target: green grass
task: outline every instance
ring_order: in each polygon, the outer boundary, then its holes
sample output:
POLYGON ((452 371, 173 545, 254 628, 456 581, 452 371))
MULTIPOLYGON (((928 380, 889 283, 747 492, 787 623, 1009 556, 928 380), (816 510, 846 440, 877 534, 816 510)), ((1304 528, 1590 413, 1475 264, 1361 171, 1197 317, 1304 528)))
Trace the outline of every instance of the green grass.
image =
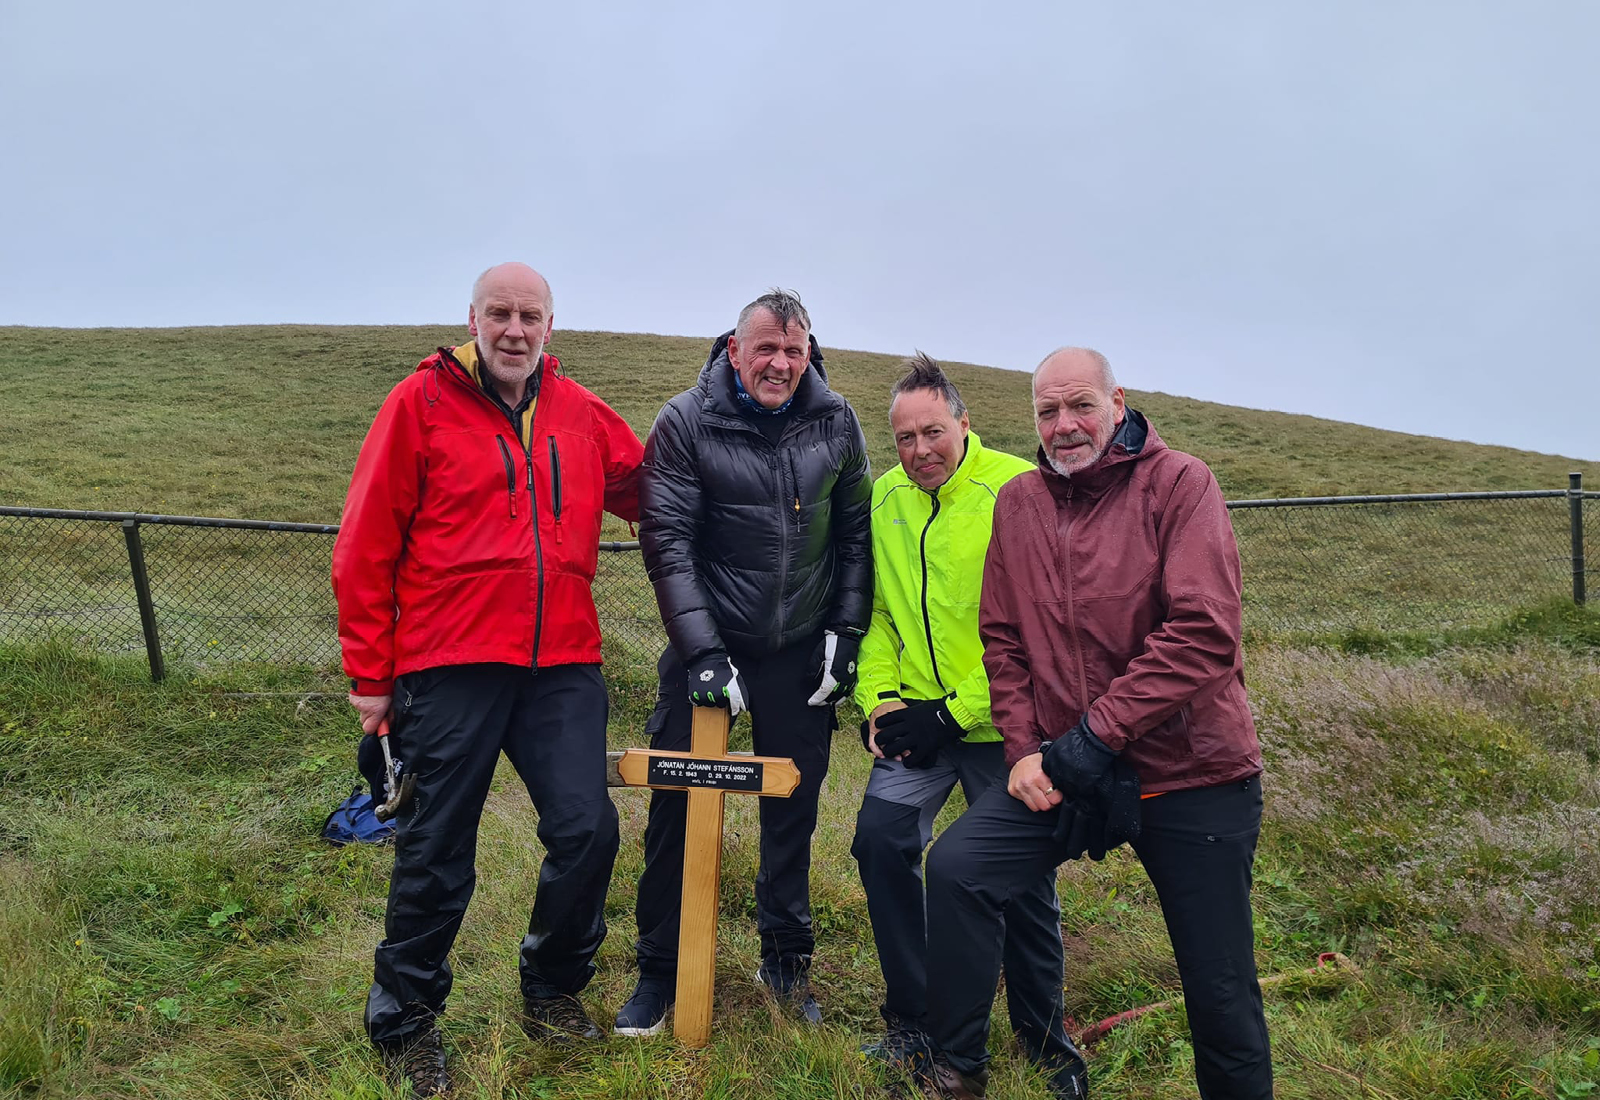
MULTIPOLYGON (((1256 647, 1248 665, 1268 766, 1268 805, 1256 875, 1258 957, 1267 993, 1281 1097, 1579 1097, 1600 1086, 1600 615, 1542 609, 1478 634, 1374 654, 1340 644, 1256 647), (1342 951, 1358 970, 1306 974, 1322 951, 1342 951)), ((388 1097, 358 1023, 384 903, 387 849, 329 849, 315 838, 323 816, 352 784, 353 724, 340 698, 269 694, 332 672, 255 666, 185 669, 152 686, 138 662, 46 646, 0 650, 0 1096, 388 1097)), ((843 1097, 883 1095, 884 1083, 853 1051, 874 1030, 881 987, 863 895, 848 848, 868 764, 852 734, 839 734, 823 799, 812 891, 819 938, 816 980, 829 1023, 813 1034, 773 1014, 748 979, 757 961, 751 890, 757 841, 752 800, 730 799, 714 1043, 703 1053, 611 1040, 571 1055, 535 1047, 516 1029, 515 957, 540 856, 534 817, 514 777, 503 769, 490 799, 479 848, 480 884, 455 954, 458 980, 444 1028, 467 1097, 843 1097)), ((1126 852, 1061 871, 1068 1011, 1081 1025, 1179 992, 1154 893, 1126 852)), ((1192 1057, 1180 1005, 1113 1031, 1093 1055, 1097 1097, 1192 1096, 1192 1057)), ((607 907, 611 929, 585 1000, 598 1018, 614 1012, 631 988, 634 883, 640 867, 645 795, 617 791, 624 841, 607 907)), ((613 669, 613 746, 638 744, 654 685, 613 669)), ((1009 1046, 1002 1012, 995 1022, 996 1097, 1042 1097, 1043 1088, 1009 1046)))
MULTIPOLYGON (((7 381, 7 416, 0 424, 0 504, 336 522, 359 443, 384 395, 434 346, 466 339, 455 327, 273 327, 99 331, 0 328, 0 370, 7 381)), ((1246 569, 1246 623, 1255 633, 1325 633, 1368 628, 1414 632, 1488 626, 1508 611, 1571 591, 1566 502, 1531 501, 1237 511, 1232 515, 1246 569)), ((1514 488, 1562 489, 1573 460, 1133 391, 1129 401, 1149 414, 1168 442, 1208 460, 1229 498, 1514 488)), ((204 661, 216 657, 320 662, 330 656, 332 606, 326 583, 328 542, 321 537, 146 527, 144 537, 165 648, 178 660, 204 661)), ((54 636, 115 651, 135 651, 141 644, 120 530, 0 518, 0 643, 54 636)), ((694 382, 709 341, 684 337, 559 332, 553 345, 572 375, 610 401, 643 436, 664 400, 694 382)), ((950 367, 971 408, 974 424, 990 445, 1024 455, 1034 450, 1026 373, 957 364, 950 367)), ((884 410, 898 357, 829 350, 830 378, 863 415, 875 470, 895 462, 884 410)), ((636 561, 607 560, 599 587, 609 624, 629 662, 647 662, 660 641, 636 561)), ((1600 546, 1600 503, 1587 508, 1589 545, 1600 546)), ((1600 591, 1600 553, 1591 553, 1591 586, 1600 591)), ((629 538, 627 526, 612 520, 606 537, 629 538)))
MULTIPOLYGON (((7 415, 0 429, 0 501, 27 505, 336 522, 358 445, 384 395, 436 346, 468 339, 458 327, 256 327, 58 330, 0 326, 0 374, 7 383, 7 415)), ((1228 498, 1494 489, 1565 488, 1568 470, 1593 469, 1582 461, 1391 432, 1303 416, 1239 408, 1138 390, 1137 364, 1123 364, 1131 404, 1148 413, 1167 442, 1211 462, 1228 498)), ((693 384, 710 342, 706 338, 558 331, 551 344, 573 377, 606 398, 643 436, 664 400, 693 384)), ((1026 455, 1034 451, 1026 373, 954 363, 950 369, 971 409, 974 424, 992 446, 1026 455)), ((861 412, 876 470, 894 461, 885 407, 900 356, 826 349, 830 378, 861 412)))

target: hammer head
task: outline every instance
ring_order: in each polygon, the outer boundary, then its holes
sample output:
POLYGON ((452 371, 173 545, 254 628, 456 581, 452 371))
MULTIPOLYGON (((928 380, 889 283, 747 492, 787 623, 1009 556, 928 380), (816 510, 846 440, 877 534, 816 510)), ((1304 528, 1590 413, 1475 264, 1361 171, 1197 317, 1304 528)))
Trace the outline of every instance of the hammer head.
POLYGON ((382 748, 384 760, 385 789, 389 797, 373 811, 379 821, 388 821, 412 799, 416 783, 416 776, 411 773, 402 774, 399 765, 394 761, 389 744, 387 721, 380 728, 377 738, 382 748))

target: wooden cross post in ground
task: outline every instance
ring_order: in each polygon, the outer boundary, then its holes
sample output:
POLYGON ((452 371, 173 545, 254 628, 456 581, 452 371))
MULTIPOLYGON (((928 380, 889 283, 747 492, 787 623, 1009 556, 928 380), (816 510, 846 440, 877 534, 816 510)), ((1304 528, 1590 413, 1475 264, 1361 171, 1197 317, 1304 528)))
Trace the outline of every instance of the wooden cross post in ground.
POLYGON ((787 798, 798 785, 800 774, 792 759, 755 756, 727 751, 730 715, 727 709, 694 707, 690 752, 633 749, 611 754, 610 784, 688 791, 678 970, 674 1031, 682 1044, 698 1049, 709 1041, 715 965, 720 867, 725 796, 728 792, 787 798))

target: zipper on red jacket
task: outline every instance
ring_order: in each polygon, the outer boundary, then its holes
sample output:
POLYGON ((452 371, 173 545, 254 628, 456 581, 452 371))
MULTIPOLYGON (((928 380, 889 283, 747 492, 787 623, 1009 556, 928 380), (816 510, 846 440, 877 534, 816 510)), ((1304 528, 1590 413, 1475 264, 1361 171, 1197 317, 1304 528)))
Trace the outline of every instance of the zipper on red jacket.
POLYGON ((533 470, 532 448, 531 443, 524 449, 527 463, 527 486, 530 496, 530 516, 535 545, 536 559, 536 604, 535 627, 532 654, 531 667, 536 673, 538 666, 537 660, 542 631, 543 593, 543 572, 542 547, 538 531, 537 502, 533 470))
POLYGON ((552 475, 552 488, 554 528, 558 545, 562 542, 562 492, 560 458, 555 436, 551 434, 547 436, 552 475))
POLYGON ((936 490, 930 495, 932 500, 932 508, 921 534, 919 545, 922 573, 921 605, 930 659, 934 676, 941 690, 948 691, 942 680, 939 670, 934 645, 928 602, 928 587, 929 583, 926 544, 927 534, 940 509, 940 501, 936 490))
POLYGON ((496 435, 496 441, 500 450, 506 474, 510 518, 514 520, 517 516, 516 505, 516 481, 514 473, 514 464, 510 454, 508 446, 502 436, 496 435))

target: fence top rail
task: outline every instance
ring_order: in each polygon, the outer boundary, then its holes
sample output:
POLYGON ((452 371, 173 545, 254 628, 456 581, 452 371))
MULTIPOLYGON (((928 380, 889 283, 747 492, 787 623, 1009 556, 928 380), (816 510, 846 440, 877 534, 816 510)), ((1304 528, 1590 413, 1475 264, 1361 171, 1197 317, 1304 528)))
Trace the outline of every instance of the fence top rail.
MULTIPOLYGON (((318 524, 281 521, 103 511, 89 511, 0 505, 0 516, 149 524, 337 534, 340 524, 318 524)), ((1465 501, 1573 498, 1600 499, 1600 491, 1584 490, 1579 495, 1566 490, 1525 490, 1521 491, 1501 491, 1274 498, 1225 501, 1227 509, 1245 509, 1465 501)), ((603 552, 624 552, 638 550, 640 545, 637 540, 622 541, 600 541, 598 549, 603 552)))
POLYGON ((100 511, 80 511, 59 509, 5 506, 0 506, 0 516, 110 522, 126 522, 219 528, 229 528, 335 534, 339 531, 339 524, 318 524, 278 521, 100 511))
MULTIPOLYGON (((1568 498, 1569 490, 1526 490, 1519 491, 1453 492, 1441 493, 1272 498, 1226 501, 1228 509, 1318 506, 1361 505, 1368 504, 1503 500, 1541 498, 1568 498)), ((1584 496, 1600 496, 1586 492, 1584 496)))

